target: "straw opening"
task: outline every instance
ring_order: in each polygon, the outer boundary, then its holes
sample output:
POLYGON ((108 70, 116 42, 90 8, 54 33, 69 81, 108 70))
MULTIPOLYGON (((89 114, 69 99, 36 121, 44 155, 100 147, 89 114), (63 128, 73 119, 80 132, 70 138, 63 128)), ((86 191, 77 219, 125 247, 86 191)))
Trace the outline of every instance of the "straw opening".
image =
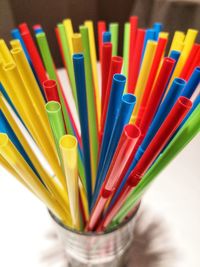
POLYGON ((131 104, 136 102, 136 98, 135 95, 131 94, 124 94, 122 97, 122 101, 128 104, 131 104))
POLYGON ((189 99, 183 96, 181 96, 178 100, 180 104, 181 104, 187 108, 189 108, 187 109, 191 108, 192 104, 192 101, 189 99))
POLYGON ((56 81, 54 80, 49 80, 51 79, 47 80, 43 82, 43 86, 47 88, 51 88, 56 86, 56 81))
POLYGON ((83 59, 83 54, 79 53, 78 54, 74 54, 73 57, 73 59, 77 60, 82 59, 83 59))
POLYGON ((55 101, 49 101, 45 106, 47 111, 51 113, 58 112, 61 108, 60 103, 55 101))
POLYGON ((118 82, 125 82, 126 81, 126 77, 124 75, 120 74, 114 74, 113 79, 118 82))
POLYGON ((18 47, 14 48, 11 50, 12 55, 13 54, 16 54, 22 51, 22 49, 18 47))
POLYGON ((174 59, 167 57, 165 58, 165 62, 175 63, 174 62, 176 61, 174 59))
POLYGON ((112 58, 112 62, 113 61, 120 63, 123 61, 122 57, 118 56, 113 56, 112 58))
POLYGON ((127 137, 132 138, 138 138, 140 135, 140 129, 135 125, 130 124, 126 125, 124 129, 127 136, 127 137))
POLYGON ((175 78, 174 81, 176 84, 182 85, 186 84, 185 80, 180 78, 175 78))
POLYGON ((8 142, 9 139, 7 135, 3 133, 0 133, 0 147, 6 146, 8 142))
POLYGON ((60 142, 60 146, 65 149, 72 149, 76 147, 77 145, 77 141, 75 137, 70 135, 63 135, 65 136, 61 137, 60 142))
POLYGON ((5 71, 11 70, 15 68, 16 65, 15 64, 10 62, 11 63, 6 63, 3 68, 5 71))

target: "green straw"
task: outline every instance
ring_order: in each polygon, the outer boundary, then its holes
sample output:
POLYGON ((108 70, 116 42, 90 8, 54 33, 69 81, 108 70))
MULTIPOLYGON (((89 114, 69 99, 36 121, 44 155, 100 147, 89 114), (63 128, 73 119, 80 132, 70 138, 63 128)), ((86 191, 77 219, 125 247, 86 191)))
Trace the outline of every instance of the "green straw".
MULTIPOLYGON (((46 36, 47 35, 44 32, 36 34, 36 38, 39 48, 44 64, 50 79, 55 80, 57 84, 59 97, 61 105, 65 123, 67 132, 69 134, 74 135, 74 132, 71 123, 63 98, 57 75, 54 65, 54 64, 50 50, 46 36)), ((86 183, 84 170, 83 163, 80 156, 80 153, 78 153, 78 164, 79 174, 81 178, 81 179, 85 189, 86 187, 86 183)))
POLYGON ((123 220, 128 214, 132 209, 136 203, 142 196, 152 182, 161 171, 171 162, 200 131, 200 104, 198 106, 175 136, 167 147, 162 154, 161 154, 153 165, 145 175, 137 186, 130 194, 126 201, 119 212, 114 218, 112 222, 112 226, 117 224, 123 221, 123 220))
POLYGON ((112 56, 117 56, 118 52, 118 38, 119 24, 117 23, 110 23, 109 28, 110 33, 111 31, 111 35, 112 51, 112 56))
POLYGON ((88 31, 88 27, 81 25, 80 27, 80 31, 82 39, 82 43, 84 59, 86 87, 87 102, 88 114, 89 129, 90 145, 91 164, 92 182, 93 188, 94 188, 96 176, 97 169, 98 153, 98 143, 97 114, 95 102, 94 87, 93 85, 92 72, 90 53, 89 38, 88 31))
MULTIPOLYGON (((124 24, 124 30, 123 47, 123 60, 124 60, 122 72, 127 78, 128 70, 129 54, 129 48, 130 32, 130 22, 129 24, 128 22, 124 24)), ((125 90, 126 92, 126 88, 125 86, 125 90)))
POLYGON ((76 89, 74 73, 73 69, 73 65, 71 56, 69 48, 69 46, 66 35, 64 25, 61 23, 60 22, 57 26, 60 37, 61 42, 66 66, 67 67, 67 71, 69 78, 72 90, 73 95, 75 100, 76 106, 77 108, 77 98, 76 89))

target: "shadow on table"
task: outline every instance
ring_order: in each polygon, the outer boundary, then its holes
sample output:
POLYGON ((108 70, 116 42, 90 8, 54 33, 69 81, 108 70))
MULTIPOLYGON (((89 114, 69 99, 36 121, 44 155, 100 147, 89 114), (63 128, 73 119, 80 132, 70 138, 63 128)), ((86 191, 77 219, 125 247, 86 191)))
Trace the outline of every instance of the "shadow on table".
MULTIPOLYGON (((137 216, 136 226, 134 232, 134 240, 130 248, 127 252, 127 263, 126 267, 166 267, 164 266, 170 267, 174 266, 178 255, 177 251, 173 245, 173 241, 170 237, 170 230, 162 217, 159 216, 152 213, 152 211, 147 208, 142 207, 142 208, 137 216)), ((53 267, 67 267, 67 259, 61 244, 58 239, 56 233, 52 229, 52 232, 48 232, 45 238, 51 242, 51 246, 47 250, 43 251, 41 258, 41 262, 44 266, 53 267)))

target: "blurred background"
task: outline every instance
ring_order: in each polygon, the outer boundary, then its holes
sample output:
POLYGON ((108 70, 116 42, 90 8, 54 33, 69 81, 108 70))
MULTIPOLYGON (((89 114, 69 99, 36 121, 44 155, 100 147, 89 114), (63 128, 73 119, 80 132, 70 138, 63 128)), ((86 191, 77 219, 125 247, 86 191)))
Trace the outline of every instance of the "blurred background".
POLYGON ((199 17, 200 11, 200 0, 61 0, 57 1, 49 0, 0 0, 0 38, 4 38, 8 41, 10 38, 10 30, 15 27, 20 23, 26 21, 30 27, 31 26, 37 23, 43 24, 42 25, 47 35, 55 60, 57 67, 61 67, 62 65, 55 37, 54 28, 56 24, 69 16, 73 22, 74 30, 78 32, 78 26, 83 23, 84 20, 89 19, 93 20, 95 23, 99 20, 106 20, 106 22, 120 22, 119 45, 119 56, 122 52, 123 24, 128 20, 130 15, 139 15, 139 27, 150 27, 155 21, 163 22, 165 31, 173 32, 175 29, 185 31, 190 27, 200 29, 200 21, 199 17))

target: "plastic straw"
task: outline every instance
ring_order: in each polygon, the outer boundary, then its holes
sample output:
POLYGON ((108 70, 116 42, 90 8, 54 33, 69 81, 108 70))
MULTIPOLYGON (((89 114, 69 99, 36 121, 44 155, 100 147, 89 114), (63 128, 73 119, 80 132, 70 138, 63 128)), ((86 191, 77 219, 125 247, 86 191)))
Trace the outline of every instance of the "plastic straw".
POLYGON ((97 25, 98 35, 98 45, 99 59, 101 63, 101 58, 102 52, 101 50, 103 41, 102 36, 103 36, 103 32, 107 31, 106 30, 106 25, 105 21, 98 21, 97 25))
POLYGON ((127 90, 128 92, 132 92, 133 88, 133 85, 132 78, 131 78, 134 74, 133 70, 134 60, 134 55, 136 39, 137 31, 138 22, 138 18, 137 16, 133 16, 131 17, 130 18, 130 31, 129 48, 129 56, 128 73, 128 85, 127 90))
POLYGON ((95 226, 98 222, 108 199, 111 195, 113 191, 118 185, 120 182, 120 176, 133 149, 138 139, 140 134, 140 130, 136 126, 129 124, 124 127, 124 129, 122 135, 120 139, 111 163, 106 177, 100 192, 100 194, 96 203, 93 209, 87 226, 87 230, 92 231, 90 230, 94 230, 95 226))
POLYGON ((87 194, 89 206, 89 208, 91 204, 92 190, 91 172, 90 161, 90 146, 89 133, 88 116, 87 105, 86 90, 85 77, 84 60, 84 56, 81 54, 74 54, 73 56, 74 72, 76 84, 78 101, 78 107, 80 122, 82 137, 83 147, 83 151, 84 159, 83 159, 86 177, 86 182, 87 194))
POLYGON ((138 29, 137 32, 136 42, 134 48, 133 57, 134 59, 132 65, 132 73, 130 78, 128 75, 129 83, 131 83, 131 87, 128 87, 128 92, 130 93, 134 93, 136 84, 137 83, 138 75, 139 74, 142 57, 142 53, 143 49, 145 34, 145 30, 141 29, 138 29))
POLYGON ((103 182, 104 177, 100 177, 100 175, 103 165, 104 160, 112 133, 112 131, 118 116, 120 108, 120 103, 124 89, 126 81, 126 77, 124 75, 120 74, 114 74, 113 79, 111 93, 108 109, 103 137, 100 153, 98 165, 98 168, 96 181, 95 190, 93 198, 93 203, 95 201, 101 186, 103 182))
POLYGON ((164 38, 168 40, 169 36, 169 32, 160 32, 159 34, 159 38, 164 38))
POLYGON ((12 63, 13 61, 12 57, 8 48, 4 40, 2 39, 0 39, 0 55, 2 59, 3 63, 3 64, 12 63))
POLYGON ((184 96, 188 98, 192 98, 190 97, 192 96, 200 81, 200 67, 196 67, 187 83, 182 93, 182 96, 184 96))
POLYGON ((149 186, 153 181, 164 169, 185 147, 200 131, 200 104, 194 111, 191 116, 187 121, 182 128, 176 135, 164 151, 158 158, 152 166, 145 175, 141 181, 127 199, 125 203, 119 212, 114 219, 119 224, 125 217, 132 208, 138 199, 142 196, 149 186))
POLYGON ((76 53, 82 53, 83 51, 82 43, 81 38, 81 34, 79 33, 74 33, 72 36, 72 40, 73 54, 76 53))
POLYGON ((111 42, 113 47, 112 52, 112 56, 117 56, 118 52, 118 40, 119 24, 117 23, 110 23, 109 26, 109 30, 111 34, 111 42))
POLYGON ((132 118, 133 122, 136 119, 140 105, 143 95, 144 91, 148 78, 151 68, 154 57, 156 51, 157 43, 154 41, 150 41, 152 40, 148 41, 144 56, 140 70, 138 69, 139 74, 136 85, 135 89, 135 93, 134 93, 137 99, 137 100, 133 113, 132 118))
POLYGON ((61 107, 59 103, 55 101, 49 101, 45 106, 46 110, 50 124, 56 146, 58 155, 61 162, 61 156, 60 151, 59 142, 62 136, 66 134, 65 130, 64 123, 62 115, 61 107))
POLYGON ((60 102, 60 99, 58 94, 58 90, 57 86, 56 81, 52 80, 47 80, 43 83, 44 91, 45 89, 45 94, 46 96, 48 101, 55 101, 60 102))
POLYGON ((81 229, 80 228, 79 207, 79 203, 78 182, 78 147, 77 140, 74 136, 70 135, 64 135, 60 140, 59 144, 62 157, 62 161, 65 175, 66 179, 70 208, 71 214, 73 227, 77 230, 81 229))
POLYGON ((155 35, 156 31, 155 33, 155 30, 150 28, 151 29, 147 29, 145 35, 144 43, 142 53, 142 59, 143 57, 145 52, 146 46, 148 41, 150 40, 154 41, 152 40, 156 40, 155 35))
POLYGON ((71 224, 70 216, 67 212, 62 209, 60 205, 55 202, 49 193, 43 185, 38 179, 35 175, 34 173, 24 160, 22 156, 20 154, 15 148, 12 143, 9 139, 6 134, 0 134, 0 153, 2 156, 15 170, 26 182, 39 198, 46 204, 48 208, 65 223, 70 226, 71 224))
POLYGON ((123 57, 124 61, 122 73, 127 77, 128 71, 129 54, 129 46, 130 30, 130 22, 129 24, 128 22, 124 24, 124 29, 123 46, 123 57))
POLYGON ((11 34, 13 39, 15 39, 19 40, 25 54, 28 61, 30 62, 30 57, 28 53, 27 49, 23 40, 21 36, 20 32, 18 28, 15 28, 11 30, 11 34))
POLYGON ((175 31, 171 44, 169 51, 169 55, 171 51, 173 50, 180 51, 181 53, 184 43, 185 36, 184 32, 179 31, 175 31))
POLYGON ((97 109, 98 127, 99 129, 100 125, 101 109, 101 100, 99 87, 97 69, 97 64, 96 47, 95 42, 94 29, 93 22, 91 21, 85 21, 85 26, 88 27, 89 40, 90 48, 90 53, 92 69, 93 81, 95 92, 95 97, 97 109))
POLYGON ((72 57, 73 45, 72 47, 72 42, 73 28, 71 19, 68 18, 63 20, 63 24, 65 29, 66 39, 67 37, 67 42, 69 46, 70 54, 72 57))
POLYGON ((158 71, 158 70, 162 56, 166 47, 167 41, 167 39, 163 38, 159 38, 157 47, 155 53, 151 68, 150 72, 149 73, 148 80, 147 80, 143 95, 139 109, 137 119, 137 123, 138 127, 140 125, 140 121, 142 117, 144 112, 145 112, 145 108, 152 91, 155 78, 158 71))
POLYGON ((200 65, 200 48, 196 56, 193 60, 188 71, 186 78, 187 81, 190 77, 195 68, 200 65))
POLYGON ((98 153, 98 129, 97 112, 95 102, 96 104, 95 98, 93 82, 92 77, 92 71, 90 53, 90 51, 88 29, 86 26, 80 26, 80 31, 82 38, 83 50, 84 60, 86 88, 87 105, 88 111, 88 123, 89 127, 90 149, 90 157, 91 165, 92 185, 92 189, 94 189, 96 178, 97 169, 98 153))
POLYGON ((103 43, 111 42, 111 32, 109 31, 105 31, 107 32, 103 32, 103 37, 102 35, 103 43))
POLYGON ((155 40, 158 40, 159 37, 159 33, 163 30, 163 24, 159 22, 157 22, 153 24, 153 28, 155 32, 155 40))
POLYGON ((170 138, 176 130, 192 106, 192 102, 188 99, 184 97, 180 97, 174 106, 164 122, 152 140, 150 144, 141 158, 129 176, 125 185, 123 189, 117 199, 114 205, 109 211, 101 223, 101 230, 104 230, 108 226, 112 219, 116 214, 119 210, 125 201, 127 197, 132 190, 140 181, 148 169, 162 150, 170 138))

